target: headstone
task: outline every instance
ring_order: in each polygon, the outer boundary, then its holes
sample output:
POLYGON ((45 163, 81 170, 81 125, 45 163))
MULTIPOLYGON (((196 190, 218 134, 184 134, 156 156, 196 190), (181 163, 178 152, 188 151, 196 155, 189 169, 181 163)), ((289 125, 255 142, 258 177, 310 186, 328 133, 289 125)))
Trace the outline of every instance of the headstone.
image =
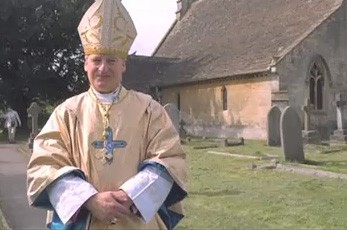
POLYGON ((312 111, 314 108, 312 104, 310 103, 310 99, 307 98, 305 101, 305 105, 302 108, 302 109, 304 112, 304 130, 307 131, 311 130, 311 123, 310 119, 312 111))
POLYGON ((301 122, 300 118, 296 112, 291 106, 287 106, 281 115, 280 122, 280 130, 282 147, 284 154, 285 160, 291 161, 304 162, 303 140, 301 134, 301 122))
POLYGON ((178 133, 179 131, 180 133, 180 112, 175 104, 169 103, 165 105, 164 106, 164 107, 168 114, 171 119, 172 122, 178 133))
POLYGON ((154 90, 156 91, 154 93, 157 100, 161 105, 162 102, 162 98, 163 94, 161 89, 157 86, 156 86, 154 90))
POLYGON ((347 133, 346 126, 344 122, 344 113, 343 115, 344 110, 344 106, 347 104, 345 99, 343 95, 339 93, 335 95, 336 104, 337 120, 337 128, 331 136, 331 140, 333 141, 342 142, 346 142, 347 140, 347 133))
POLYGON ((281 111, 278 106, 272 106, 268 113, 267 118, 267 144, 270 146, 281 146, 280 129, 280 121, 281 111))
POLYGON ((237 139, 231 139, 225 138, 221 139, 219 143, 219 147, 224 147, 237 146, 244 145, 244 139, 245 138, 241 137, 240 138, 236 140, 237 139))
POLYGON ((313 129, 312 127, 311 120, 311 115, 314 108, 315 107, 311 104, 310 99, 307 98, 305 101, 305 105, 301 107, 304 113, 304 130, 302 130, 302 135, 304 143, 307 143, 316 144, 320 143, 320 140, 318 131, 313 129))
POLYGON ((185 124, 186 124, 180 115, 179 130, 179 134, 181 138, 181 139, 185 139, 187 136, 187 132, 185 128, 185 124))
POLYGON ((277 105, 282 110, 287 106, 289 105, 289 100, 288 91, 284 90, 278 90, 280 91, 275 91, 271 92, 271 101, 272 105, 277 105))
POLYGON ((230 146, 237 146, 244 145, 244 139, 245 138, 241 137, 237 139, 231 139, 227 141, 229 147, 230 146))
POLYGON ((35 102, 33 102, 27 110, 28 116, 31 117, 32 120, 31 125, 31 132, 28 143, 30 149, 31 148, 32 150, 33 142, 33 141, 35 137, 38 133, 38 117, 42 110, 40 106, 35 102))
POLYGON ((337 129, 339 130, 343 130, 345 129, 345 125, 343 121, 343 111, 344 107, 346 104, 346 102, 340 93, 335 95, 336 99, 335 97, 336 101, 337 115, 337 129))
POLYGON ((220 140, 220 145, 218 146, 223 147, 227 147, 228 145, 228 139, 224 138, 225 139, 220 140))

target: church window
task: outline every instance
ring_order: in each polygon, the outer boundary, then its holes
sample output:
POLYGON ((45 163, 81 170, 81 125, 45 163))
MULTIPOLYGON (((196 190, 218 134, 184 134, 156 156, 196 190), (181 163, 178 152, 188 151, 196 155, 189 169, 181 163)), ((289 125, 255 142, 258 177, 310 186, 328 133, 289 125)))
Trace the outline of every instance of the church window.
POLYGON ((180 93, 177 93, 177 109, 180 110, 181 106, 181 102, 180 93))
POLYGON ((228 99, 227 90, 225 86, 223 86, 221 90, 222 98, 222 104, 223 110, 228 110, 228 99))
POLYGON ((324 83, 323 70, 319 64, 318 63, 314 63, 310 71, 309 87, 309 91, 310 101, 316 110, 322 110, 323 108, 323 89, 324 83))

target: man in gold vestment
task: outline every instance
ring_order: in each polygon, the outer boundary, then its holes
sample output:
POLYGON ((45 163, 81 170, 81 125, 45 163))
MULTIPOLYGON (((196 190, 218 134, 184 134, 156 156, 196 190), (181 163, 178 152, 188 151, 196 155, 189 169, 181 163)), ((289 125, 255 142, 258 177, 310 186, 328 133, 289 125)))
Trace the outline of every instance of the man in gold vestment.
POLYGON ((181 202, 187 195, 186 184, 186 160, 178 134, 163 107, 148 95, 126 89, 121 84, 123 74, 126 69, 126 57, 136 35, 136 30, 130 17, 120 0, 96 0, 84 15, 78 28, 85 55, 84 68, 91 86, 88 91, 68 99, 56 108, 34 142, 33 151, 28 167, 27 176, 27 194, 30 205, 48 210, 47 224, 50 229, 172 229, 183 217, 181 202))

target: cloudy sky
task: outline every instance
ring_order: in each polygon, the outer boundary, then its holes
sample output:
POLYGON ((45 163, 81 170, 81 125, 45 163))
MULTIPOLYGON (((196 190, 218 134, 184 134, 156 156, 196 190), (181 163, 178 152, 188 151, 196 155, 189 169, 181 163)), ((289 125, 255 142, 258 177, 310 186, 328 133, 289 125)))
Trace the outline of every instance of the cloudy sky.
POLYGON ((130 53, 136 52, 137 55, 141 55, 150 56, 167 31, 175 20, 175 14, 177 7, 176 0, 122 0, 122 2, 128 11, 132 18, 135 24, 138 34, 138 35, 130 51, 130 53))

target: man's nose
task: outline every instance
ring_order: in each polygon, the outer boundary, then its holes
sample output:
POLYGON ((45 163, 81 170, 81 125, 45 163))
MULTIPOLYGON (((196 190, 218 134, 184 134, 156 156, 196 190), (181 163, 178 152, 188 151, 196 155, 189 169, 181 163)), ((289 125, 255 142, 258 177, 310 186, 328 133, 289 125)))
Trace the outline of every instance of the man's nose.
POLYGON ((106 71, 108 67, 106 60, 102 60, 100 64, 99 69, 101 71, 106 71))

